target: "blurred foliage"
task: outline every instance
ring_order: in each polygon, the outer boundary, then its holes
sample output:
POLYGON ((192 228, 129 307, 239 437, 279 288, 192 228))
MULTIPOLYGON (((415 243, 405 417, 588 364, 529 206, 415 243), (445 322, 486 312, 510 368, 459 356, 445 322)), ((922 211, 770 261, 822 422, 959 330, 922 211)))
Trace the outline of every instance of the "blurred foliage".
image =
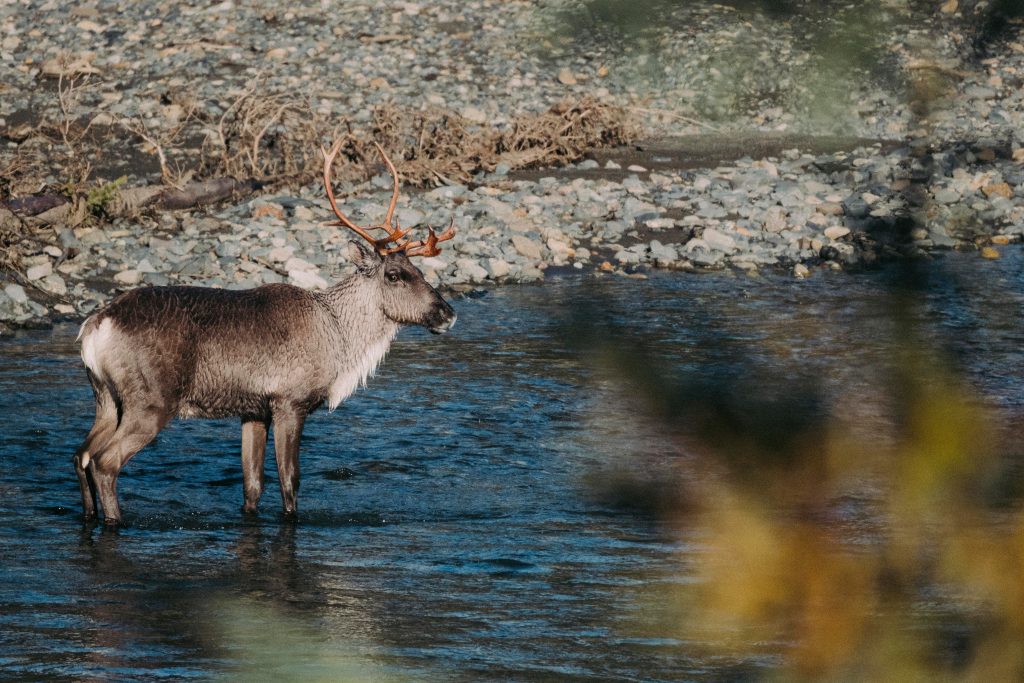
POLYGON ((850 100, 850 89, 874 81, 902 92, 907 87, 904 74, 896 65, 884 41, 908 16, 879 0, 810 3, 793 0, 743 0, 723 4, 727 9, 718 9, 719 21, 708 21, 705 3, 665 0, 589 0, 579 3, 555 3, 553 29, 555 44, 574 41, 576 54, 596 53, 627 57, 612 70, 633 84, 655 88, 669 73, 689 80, 695 93, 692 103, 696 115, 714 121, 727 121, 765 107, 779 106, 800 115, 801 121, 834 129, 836 121, 847 118, 856 103, 850 100), (714 46, 703 54, 687 57, 687 64, 676 64, 670 56, 679 49, 665 50, 664 27, 673 27, 677 41, 698 32, 708 34, 702 44, 714 46), (780 54, 775 47, 789 43, 789 49, 780 54), (766 37, 781 31, 771 42, 766 37))
POLYGON ((964 48, 964 56, 984 56, 989 45, 1001 38, 1012 22, 1024 14, 1024 0, 961 3, 957 15, 940 10, 943 3, 920 0, 822 0, 735 0, 714 5, 690 0, 584 0, 580 2, 549 1, 541 6, 540 15, 549 32, 547 40, 533 41, 535 50, 546 44, 550 58, 561 61, 575 56, 605 64, 611 77, 633 88, 658 91, 662 83, 685 82, 694 93, 682 105, 704 121, 727 122, 747 116, 765 116, 773 124, 776 107, 796 117, 794 123, 811 131, 839 133, 854 129, 864 97, 894 98, 922 117, 949 92, 957 73, 934 59, 943 46, 921 36, 923 20, 938 34, 949 24, 958 27, 948 41, 964 48), (701 33, 699 55, 680 48, 701 33))
MULTIPOLYGON (((675 638, 709 662, 745 662, 734 674, 742 679, 805 680, 1024 680, 1024 508, 1021 489, 1022 457, 995 413, 963 380, 953 360, 907 310, 913 297, 898 285, 871 316, 888 321, 890 358, 879 368, 864 368, 861 376, 878 378, 867 395, 850 397, 849 404, 872 402, 877 424, 843 413, 843 403, 830 400, 824 379, 794 371, 785 363, 765 368, 737 355, 695 381, 652 350, 641 334, 607 325, 586 326, 595 311, 581 311, 567 327, 567 340, 590 354, 601 371, 599 385, 611 394, 598 401, 592 429, 628 430, 621 440, 604 439, 607 467, 588 476, 594 495, 608 504, 644 510, 665 522, 682 546, 677 577, 648 577, 639 592, 633 629, 644 636, 675 638), (643 445, 665 440, 660 460, 644 460, 643 445)), ((858 362, 838 354, 835 363, 858 362)))
POLYGON ((220 602, 212 610, 218 615, 211 638, 232 655, 232 659, 240 664, 229 672, 229 679, 243 681, 377 681, 406 680, 366 654, 368 648, 365 644, 335 642, 321 629, 317 629, 308 622, 250 599, 233 599, 220 602))

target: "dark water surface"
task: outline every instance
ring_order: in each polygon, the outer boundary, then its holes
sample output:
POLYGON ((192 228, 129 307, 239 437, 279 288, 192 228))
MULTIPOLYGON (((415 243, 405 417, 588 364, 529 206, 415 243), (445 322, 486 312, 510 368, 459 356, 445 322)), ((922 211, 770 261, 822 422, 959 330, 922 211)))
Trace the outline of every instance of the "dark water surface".
MULTIPOLYGON (((0 458, 0 678, 66 680, 322 677, 326 679, 715 680, 742 662, 748 674, 774 662, 754 654, 739 663, 703 656, 675 632, 644 628, 644 592, 650 585, 687 582, 688 541, 648 509, 596 491, 594 474, 637 453, 679 459, 656 440, 635 444, 628 413, 615 404, 609 373, 596 371, 592 341, 628 356, 636 344, 674 374, 715 384, 757 371, 816 379, 833 407, 867 391, 875 368, 894 352, 891 290, 896 286, 912 318, 964 374, 978 394, 1015 420, 1024 412, 1024 279, 1020 249, 1008 248, 997 263, 955 253, 923 269, 924 279, 910 284, 894 268, 865 274, 819 274, 804 283, 783 276, 657 275, 646 281, 563 277, 535 287, 507 287, 454 301, 460 322, 447 337, 404 331, 375 378, 333 414, 321 410, 308 420, 303 441, 299 522, 280 519, 275 471, 268 457, 268 485, 258 520, 241 517, 240 433, 236 421, 176 421, 124 469, 119 487, 126 525, 117 532, 82 525, 71 455, 91 425, 92 403, 71 326, 0 341, 0 458)), ((884 407, 849 400, 867 423, 885 421, 884 407)))

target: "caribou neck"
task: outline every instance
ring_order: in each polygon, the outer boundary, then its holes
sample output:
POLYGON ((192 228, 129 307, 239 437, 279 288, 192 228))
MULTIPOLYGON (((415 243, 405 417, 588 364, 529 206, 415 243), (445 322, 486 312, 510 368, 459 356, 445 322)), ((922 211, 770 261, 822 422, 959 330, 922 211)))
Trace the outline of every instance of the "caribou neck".
POLYGON ((386 354, 401 325, 385 316, 372 289, 378 286, 375 281, 356 274, 339 282, 328 289, 316 293, 330 313, 330 335, 333 339, 331 351, 336 360, 337 373, 329 389, 328 408, 332 410, 360 386, 364 386, 386 354))

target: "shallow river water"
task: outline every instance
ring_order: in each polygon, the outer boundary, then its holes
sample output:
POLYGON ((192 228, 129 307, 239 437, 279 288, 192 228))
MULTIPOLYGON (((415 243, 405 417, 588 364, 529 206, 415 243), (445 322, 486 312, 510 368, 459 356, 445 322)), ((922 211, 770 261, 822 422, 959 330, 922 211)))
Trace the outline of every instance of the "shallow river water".
POLYGON ((1024 258, 1011 247, 998 262, 952 253, 909 279, 895 267, 862 274, 817 274, 806 282, 779 276, 657 274, 646 280, 565 276, 539 286, 502 288, 454 299, 460 323, 445 337, 404 330, 375 378, 335 412, 317 411, 304 429, 298 523, 281 519, 273 463, 258 519, 241 516, 240 432, 236 421, 176 421, 126 467, 118 483, 126 525, 115 532, 82 524, 71 455, 91 424, 92 402, 71 325, 0 341, 0 458, 0 678, 38 680, 361 678, 373 680, 709 680, 757 678, 781 660, 761 647, 722 658, 693 647, 684 633, 645 622, 647 588, 692 582, 686 556, 697 548, 640 492, 624 493, 601 483, 606 473, 634 469, 656 479, 659 466, 686 469, 687 456, 649 431, 638 437, 607 357, 633 358, 700 386, 731 387, 739 376, 814 380, 824 398, 810 410, 845 410, 869 432, 887 425, 884 407, 856 397, 870 396, 875 369, 895 353, 892 291, 898 291, 903 311, 986 402, 1018 424, 1024 408, 1024 258))

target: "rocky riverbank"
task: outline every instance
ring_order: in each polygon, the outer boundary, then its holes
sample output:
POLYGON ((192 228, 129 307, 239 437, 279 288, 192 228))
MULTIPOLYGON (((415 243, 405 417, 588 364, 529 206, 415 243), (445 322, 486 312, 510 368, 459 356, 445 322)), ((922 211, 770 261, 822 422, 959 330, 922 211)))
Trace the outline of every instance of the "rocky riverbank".
MULTIPOLYGON (((636 26, 603 23, 570 4, 486 2, 351 4, 347 21, 332 18, 327 37, 316 24, 324 13, 319 3, 288 10, 262 10, 242 4, 163 8, 128 4, 116 15, 85 2, 67 21, 56 5, 31 11, 0 2, 0 61, 12 68, 0 75, 0 136, 11 150, 19 145, 13 132, 52 81, 47 72, 70 43, 82 71, 96 70, 98 88, 87 103, 106 118, 138 117, 155 138, 182 114, 173 94, 184 87, 215 104, 222 93, 243 90, 258 72, 269 90, 314 89, 318 113, 366 118, 379 103, 452 108, 466 125, 502 127, 524 112, 542 110, 565 98, 593 97, 630 111, 642 140, 630 148, 598 150, 564 168, 517 171, 503 165, 424 191, 405 189, 398 207, 402 226, 445 226, 452 217, 460 232, 439 256, 419 260, 429 280, 455 288, 538 281, 554 269, 633 275, 654 268, 694 271, 732 267, 750 273, 772 267, 806 278, 820 268, 857 269, 887 258, 926 257, 942 249, 975 249, 990 259, 1024 237, 1024 40, 1015 22, 981 48, 967 47, 980 7, 954 3, 921 14, 891 3, 857 5, 883 30, 871 35, 887 52, 878 63, 844 55, 841 90, 822 80, 839 67, 798 37, 835 30, 832 22, 810 10, 782 20, 758 9, 650 3, 665 19, 636 26)), ((32 242, 0 289, 0 320, 17 327, 87 315, 119 288, 177 283, 243 288, 283 280, 305 287, 323 287, 346 272, 344 244, 351 236, 323 222, 332 216, 318 184, 265 193, 225 207, 34 227, 32 242)), ((368 181, 338 183, 343 210, 358 223, 378 222, 386 210, 391 178, 381 173, 368 181)), ((145 177, 145 163, 127 175, 132 182, 145 177)), ((141 159, 146 145, 131 143, 132 153, 141 159)))

